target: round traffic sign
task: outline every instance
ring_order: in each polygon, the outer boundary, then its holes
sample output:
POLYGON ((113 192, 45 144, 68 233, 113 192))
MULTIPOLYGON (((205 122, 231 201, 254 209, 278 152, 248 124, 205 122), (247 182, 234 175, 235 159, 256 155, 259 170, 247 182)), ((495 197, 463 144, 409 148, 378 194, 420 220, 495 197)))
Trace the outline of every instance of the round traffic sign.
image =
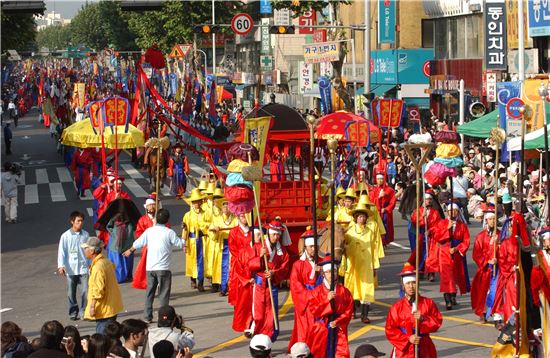
POLYGON ((242 36, 248 34, 252 29, 253 25, 253 21, 250 15, 249 15, 245 13, 239 13, 234 16, 231 22, 231 27, 234 32, 238 35, 242 36))
POLYGON ((430 77, 431 72, 430 71, 430 60, 426 61, 425 62, 422 69, 423 73, 426 77, 430 77))
POLYGON ((508 116, 512 118, 517 119, 521 118, 522 114, 521 112, 521 108, 526 104, 524 102, 521 98, 515 97, 509 100, 506 105, 506 111, 508 116))

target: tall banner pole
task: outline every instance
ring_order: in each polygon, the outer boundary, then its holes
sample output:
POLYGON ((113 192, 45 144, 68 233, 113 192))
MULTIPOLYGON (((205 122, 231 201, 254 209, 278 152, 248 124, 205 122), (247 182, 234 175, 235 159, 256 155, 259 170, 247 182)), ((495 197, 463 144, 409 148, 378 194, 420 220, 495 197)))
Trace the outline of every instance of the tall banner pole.
MULTIPOLYGON (((331 259, 331 291, 335 292, 336 288, 336 282, 335 267, 334 263, 335 259, 334 255, 335 251, 335 212, 334 208, 335 196, 335 169, 336 151, 338 143, 335 138, 329 138, 327 141, 327 146, 330 154, 331 164, 331 183, 330 206, 331 212, 330 235, 331 259)), ((335 335, 336 333, 334 329, 329 329, 329 348, 330 346, 329 357, 331 358, 335 357, 335 350, 334 344, 336 336, 335 335)), ((330 301, 333 313, 335 304, 334 299, 330 301)), ((332 313, 330 320, 334 320, 334 316, 332 313)))

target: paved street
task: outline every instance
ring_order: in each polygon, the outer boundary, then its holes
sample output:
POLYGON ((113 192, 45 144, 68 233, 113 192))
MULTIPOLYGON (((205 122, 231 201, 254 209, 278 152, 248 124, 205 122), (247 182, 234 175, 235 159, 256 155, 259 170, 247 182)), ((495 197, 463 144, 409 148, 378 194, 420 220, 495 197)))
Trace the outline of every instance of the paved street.
MULTIPOLYGON (((36 114, 21 119, 18 128, 14 129, 13 155, 2 159, 20 162, 24 167, 24 181, 19 188, 18 224, 2 224, 2 250, 1 259, 2 271, 1 303, 2 321, 11 320, 19 324, 30 339, 38 336, 41 325, 45 320, 58 319, 64 324, 71 324, 67 316, 66 287, 65 280, 54 274, 56 267, 57 244, 61 233, 68 229, 68 215, 73 209, 91 214, 92 202, 90 192, 85 199, 78 198, 68 170, 64 166, 62 156, 56 153, 55 143, 46 129, 38 122, 36 114)), ((195 332, 197 344, 194 350, 196 357, 246 357, 248 340, 231 330, 232 310, 225 297, 209 293, 199 293, 189 288, 189 280, 183 276, 184 262, 182 250, 174 254, 172 269, 174 274, 171 303, 195 332)), ((409 254, 405 222, 396 216, 396 243, 388 248, 382 263, 377 300, 373 306, 372 325, 362 325, 357 318, 349 327, 352 353, 359 344, 368 342, 377 346, 379 350, 388 354, 392 351, 383 331, 388 306, 399 297, 399 280, 397 275, 409 254)), ((458 298, 459 306, 451 311, 444 311, 444 325, 433 337, 440 357, 488 357, 497 332, 491 325, 481 325, 471 311, 469 294, 458 298)), ((135 170, 126 155, 121 160, 120 174, 126 178, 125 185, 140 210, 149 188, 145 174, 135 170)), ((275 354, 281 354, 285 349, 291 332, 293 321, 292 305, 287 291, 283 291, 280 296, 282 321, 279 339, 274 346, 275 354)), ((121 285, 125 309, 118 320, 131 317, 142 318, 144 291, 135 290, 127 283, 121 285)), ((188 207, 184 202, 162 198, 164 207, 170 210, 172 226, 180 233, 180 219, 188 207)), ((433 283, 421 283, 422 294, 435 299, 440 309, 445 310, 437 281, 433 283)), ((204 164, 195 156, 191 161, 191 169, 195 178, 200 176, 204 164)), ((95 323, 78 321, 78 327, 82 334, 91 333, 95 323)), ((479 222, 471 225, 472 246, 475 235, 480 229, 479 222)), ((470 259, 469 271, 471 279, 476 268, 470 259)), ((84 227, 92 233, 91 221, 89 217, 84 227)))

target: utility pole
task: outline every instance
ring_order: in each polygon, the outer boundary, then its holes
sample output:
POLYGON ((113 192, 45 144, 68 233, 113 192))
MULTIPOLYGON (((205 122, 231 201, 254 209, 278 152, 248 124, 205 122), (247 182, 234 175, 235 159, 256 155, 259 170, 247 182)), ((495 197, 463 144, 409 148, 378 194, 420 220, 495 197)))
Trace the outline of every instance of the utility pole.
MULTIPOLYGON (((364 95, 367 96, 369 95, 371 89, 370 76, 370 65, 371 31, 371 16, 370 1, 366 0, 364 2, 364 18, 365 23, 364 42, 364 95)), ((364 104, 364 112, 367 119, 371 118, 370 114, 369 105, 371 104, 367 100, 364 104)))
MULTIPOLYGON (((215 77, 216 73, 216 41, 215 43, 216 36, 214 32, 212 32, 212 62, 213 66, 212 71, 215 77)), ((215 0, 212 0, 212 25, 215 25, 215 0)))

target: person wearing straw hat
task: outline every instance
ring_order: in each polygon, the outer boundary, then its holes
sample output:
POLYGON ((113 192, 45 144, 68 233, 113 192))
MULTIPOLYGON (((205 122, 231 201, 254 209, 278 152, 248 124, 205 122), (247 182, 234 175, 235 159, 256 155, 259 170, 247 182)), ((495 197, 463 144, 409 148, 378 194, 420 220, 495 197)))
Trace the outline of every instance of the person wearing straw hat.
POLYGON ((204 253, 204 237, 210 224, 210 214, 204 211, 201 207, 204 197, 198 188, 194 188, 189 197, 184 200, 190 205, 190 210, 183 216, 182 223, 182 236, 185 240, 186 266, 185 275, 191 278, 191 288, 197 288, 199 292, 204 292, 204 272, 205 268, 204 253))
POLYGON ((496 227, 496 222, 495 209, 494 205, 489 205, 484 211, 484 229, 476 237, 472 253, 472 257, 478 268, 472 281, 471 294, 471 305, 474 312, 482 322, 486 322, 486 312, 487 300, 492 278, 496 276, 494 273, 498 254, 498 244, 495 252, 495 240, 497 240, 500 232, 496 227))
POLYGON ((322 283, 322 275, 317 274, 319 258, 314 258, 315 246, 315 241, 319 240, 314 235, 314 231, 309 228, 301 237, 303 244, 303 251, 300 256, 299 260, 295 262, 292 266, 290 278, 290 289, 293 299, 295 315, 294 316, 294 324, 288 347, 289 350, 296 342, 305 342, 309 327, 313 322, 313 317, 311 313, 308 309, 308 304, 311 297, 311 293, 313 289, 322 283))
POLYGON ((189 168, 188 161, 187 157, 183 151, 182 143, 177 142, 173 147, 173 153, 170 157, 167 170, 167 174, 171 179, 170 190, 170 194, 175 196, 177 200, 178 199, 182 199, 186 191, 187 183, 187 176, 189 172, 189 168))
POLYGON ((448 206, 448 218, 440 220, 434 227, 434 236, 438 242, 439 246, 439 256, 440 292, 444 294, 445 301, 447 310, 451 310, 453 306, 457 304, 456 298, 457 286, 463 295, 471 290, 467 268, 466 253, 470 244, 470 235, 458 203, 452 202, 448 206))
POLYGON ((267 225, 268 233, 268 237, 264 239, 264 242, 255 243, 249 250, 249 258, 248 267, 254 278, 252 308, 252 316, 254 321, 253 328, 253 334, 264 334, 270 336, 273 342, 276 340, 279 332, 275 329, 274 319, 278 320, 278 285, 284 280, 288 278, 289 266, 289 257, 280 240, 285 229, 281 222, 274 220, 267 225), (271 280, 271 292, 269 292, 268 280, 271 280), (268 262, 266 268, 264 256, 266 256, 268 262), (276 312, 273 312, 273 306, 276 312))
MULTIPOLYGON (((336 223, 343 226, 345 229, 352 221, 352 217, 351 213, 354 204, 357 198, 356 194, 354 189, 350 187, 346 191, 344 195, 343 193, 344 199, 344 205, 336 210, 334 214, 335 220, 336 223)), ((331 220, 330 214, 327 218, 327 222, 331 220)))
POLYGON ((402 270, 399 274, 404 292, 404 296, 392 305, 389 311, 386 319, 385 332, 387 338, 394 347, 390 356, 396 358, 411 358, 415 357, 415 346, 418 347, 418 358, 430 358, 437 357, 437 352, 434 344, 429 335, 439 330, 442 324, 442 316, 437 306, 434 301, 424 296, 418 295, 418 301, 416 301, 416 295, 417 285, 415 268, 406 261, 402 270), (418 320, 418 332, 416 332, 416 320, 418 320))
POLYGON ((353 297, 347 288, 340 283, 336 283, 334 291, 331 291, 332 281, 331 264, 334 264, 336 271, 338 268, 338 263, 334 261, 331 256, 326 256, 319 264, 322 274, 323 282, 312 291, 308 306, 309 310, 314 318, 314 323, 310 325, 305 343, 309 346, 311 354, 315 357, 350 357, 348 338, 348 326, 352 318, 354 308, 353 297), (331 337, 335 340, 329 343, 331 337))
POLYGON ((443 212, 432 189, 427 189, 424 194, 424 205, 420 207, 417 214, 416 207, 412 212, 408 230, 411 250, 411 254, 408 262, 414 265, 414 261, 416 256, 416 236, 415 226, 419 224, 419 231, 421 235, 420 271, 428 274, 428 281, 433 281, 435 272, 439 272, 438 261, 438 246, 431 230, 441 219, 443 212))
POLYGON ((384 173, 379 172, 376 176, 376 181, 377 185, 370 191, 369 196, 370 200, 375 204, 383 221, 386 233, 383 237, 384 246, 394 241, 393 211, 396 204, 395 190, 386 184, 384 173))
POLYGON ((361 321, 366 324, 370 323, 368 316, 370 304, 375 298, 375 289, 377 280, 376 273, 380 266, 380 259, 385 256, 381 238, 382 235, 380 226, 376 218, 370 215, 369 206, 374 209, 374 204, 369 201, 359 203, 356 208, 352 211, 353 219, 345 233, 345 244, 346 260, 347 264, 344 285, 351 293, 355 301, 359 301, 361 305, 361 321))
POLYGON ((208 236, 210 240, 209 264, 211 265, 210 271, 212 275, 212 292, 220 292, 221 297, 227 295, 228 290, 229 270, 230 255, 229 251, 228 242, 229 230, 237 226, 237 219, 229 210, 227 199, 223 198, 223 193, 220 188, 217 188, 214 195, 221 212, 220 215, 214 216, 211 224, 209 228, 209 232, 208 236), (221 191, 221 197, 218 196, 221 191))
POLYGON ((253 237, 253 229, 248 225, 247 214, 239 214, 237 217, 237 224, 234 228, 230 230, 228 238, 228 246, 230 254, 228 301, 230 305, 234 306, 234 311, 232 325, 232 329, 238 332, 245 332, 245 335, 251 335, 250 326, 252 322, 252 308, 250 303, 252 300, 252 284, 254 281, 248 267, 248 248, 252 247, 253 237))

